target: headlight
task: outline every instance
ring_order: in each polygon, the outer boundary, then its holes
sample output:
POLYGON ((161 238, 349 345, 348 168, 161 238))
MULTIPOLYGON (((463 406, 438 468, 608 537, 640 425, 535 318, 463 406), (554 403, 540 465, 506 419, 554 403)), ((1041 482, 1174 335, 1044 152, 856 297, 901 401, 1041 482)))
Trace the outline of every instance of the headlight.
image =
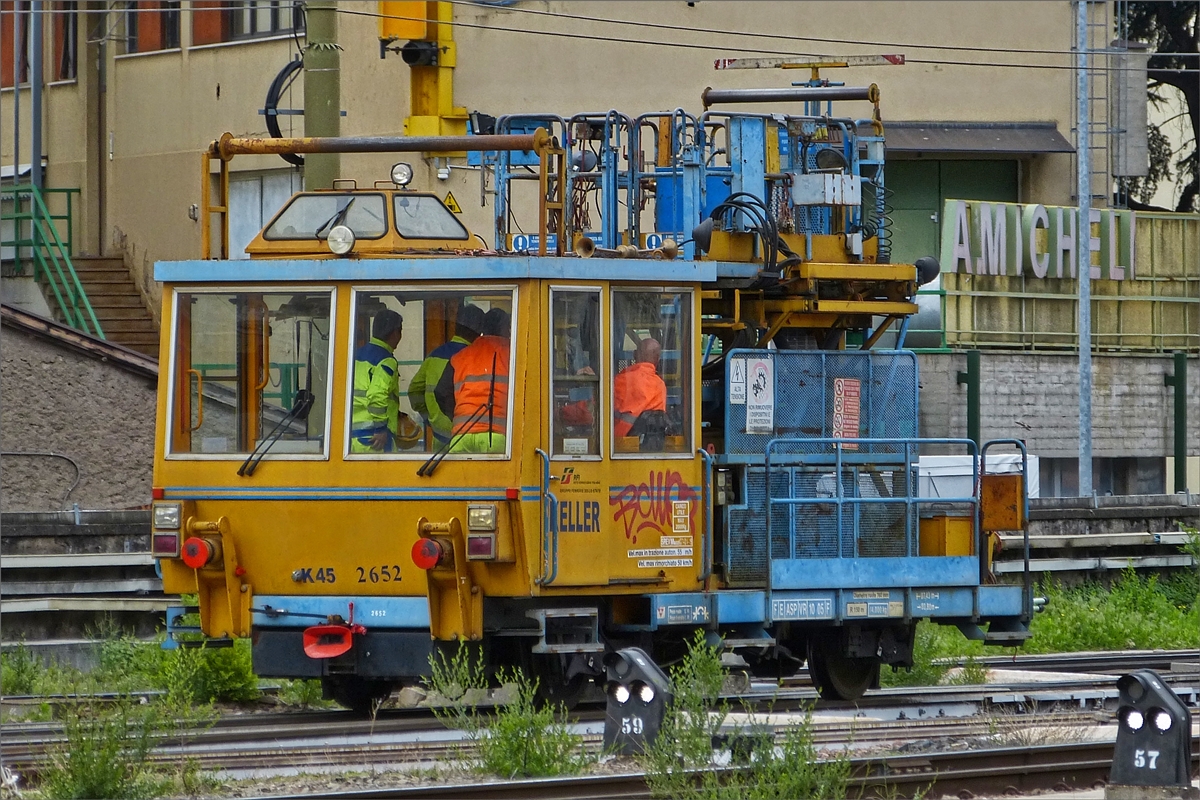
POLYGON ((484 505, 469 505, 467 513, 467 525, 469 531, 493 531, 497 530, 496 513, 496 507, 493 503, 484 505))
POLYGON ((391 179, 393 183, 401 186, 405 186, 409 184, 413 177, 413 169, 409 163, 400 162, 394 165, 391 169, 391 179))
POLYGON ((334 254, 340 256, 345 255, 351 251, 355 243, 355 237, 353 231, 348 227, 344 225, 337 225, 330 230, 328 235, 327 242, 330 249, 334 254))
POLYGON ((156 529, 171 530, 178 530, 181 525, 181 504, 155 504, 153 507, 153 524, 156 529))

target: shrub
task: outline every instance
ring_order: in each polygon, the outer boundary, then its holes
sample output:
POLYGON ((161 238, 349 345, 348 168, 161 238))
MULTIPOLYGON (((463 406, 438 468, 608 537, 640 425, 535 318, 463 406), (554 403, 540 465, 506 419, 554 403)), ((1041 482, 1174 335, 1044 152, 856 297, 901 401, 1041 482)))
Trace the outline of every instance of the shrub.
POLYGON ((253 702, 261 696, 257 679, 253 672, 250 642, 245 639, 237 639, 231 647, 217 648, 180 648, 177 653, 197 656, 199 661, 195 676, 195 698, 201 701, 211 701, 240 703, 253 702))
POLYGON ((502 683, 510 683, 514 695, 511 701, 496 708, 493 717, 481 714, 477 704, 485 695, 488 683, 482 657, 473 660, 469 648, 461 644, 456 653, 448 657, 442 653, 431 655, 431 675, 425 682, 426 687, 447 702, 433 707, 435 716, 446 725, 463 731, 476 746, 475 765, 479 770, 505 777, 542 777, 580 773, 593 759, 583 749, 583 738, 555 719, 555 708, 537 703, 537 684, 516 671, 501 671, 498 677, 502 683))

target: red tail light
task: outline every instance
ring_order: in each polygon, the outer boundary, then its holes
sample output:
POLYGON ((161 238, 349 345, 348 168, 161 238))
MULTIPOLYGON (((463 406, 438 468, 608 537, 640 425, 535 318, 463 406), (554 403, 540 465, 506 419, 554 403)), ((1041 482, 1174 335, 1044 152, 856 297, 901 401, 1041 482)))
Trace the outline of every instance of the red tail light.
POLYGON ((168 532, 155 531, 152 538, 152 554, 156 556, 167 557, 178 557, 180 554, 180 540, 179 533, 174 531, 168 532))
POLYGON ((440 542, 431 538, 419 538, 414 544, 411 555, 414 563, 419 569, 428 570, 434 568, 440 563, 444 556, 445 552, 440 542))
POLYGON ((194 569, 198 569, 205 566, 212 560, 215 553, 215 548, 208 540, 198 537, 191 537, 184 542, 182 550, 182 559, 187 566, 194 569))

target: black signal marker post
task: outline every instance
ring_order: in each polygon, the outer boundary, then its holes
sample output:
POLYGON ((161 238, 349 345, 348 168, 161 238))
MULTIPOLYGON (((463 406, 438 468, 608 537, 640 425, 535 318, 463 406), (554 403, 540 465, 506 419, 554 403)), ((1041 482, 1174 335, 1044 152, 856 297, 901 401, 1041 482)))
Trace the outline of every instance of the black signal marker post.
POLYGON ((1200 791, 1191 786, 1191 719, 1189 710, 1152 670, 1140 670, 1120 677, 1117 683, 1119 693, 1118 724, 1113 763, 1105 796, 1107 800, 1140 800, 1176 798, 1192 800, 1200 797, 1200 791))
POLYGON ((673 698, 669 677, 642 649, 630 647, 605 656, 607 703, 603 744, 606 750, 619 755, 634 755, 643 753, 655 740, 661 727, 666 709, 673 698))

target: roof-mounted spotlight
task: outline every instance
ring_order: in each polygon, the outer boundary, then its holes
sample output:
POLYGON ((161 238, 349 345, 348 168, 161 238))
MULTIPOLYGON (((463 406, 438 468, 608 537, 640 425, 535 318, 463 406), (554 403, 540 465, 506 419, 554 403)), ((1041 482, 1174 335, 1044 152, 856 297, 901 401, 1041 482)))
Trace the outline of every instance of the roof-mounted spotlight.
POLYGON ((848 165, 846 158, 839 150, 830 148, 824 148, 817 151, 815 155, 815 161, 817 169, 823 171, 840 171, 846 169, 848 165))
POLYGON ((419 40, 413 40, 408 42, 400 48, 400 54, 403 61, 410 67, 423 66, 438 66, 438 45, 434 42, 419 40))
POLYGON ((410 164, 403 162, 399 162, 392 166, 390 173, 391 181, 400 186, 406 186, 412 181, 413 175, 413 169, 410 164))

